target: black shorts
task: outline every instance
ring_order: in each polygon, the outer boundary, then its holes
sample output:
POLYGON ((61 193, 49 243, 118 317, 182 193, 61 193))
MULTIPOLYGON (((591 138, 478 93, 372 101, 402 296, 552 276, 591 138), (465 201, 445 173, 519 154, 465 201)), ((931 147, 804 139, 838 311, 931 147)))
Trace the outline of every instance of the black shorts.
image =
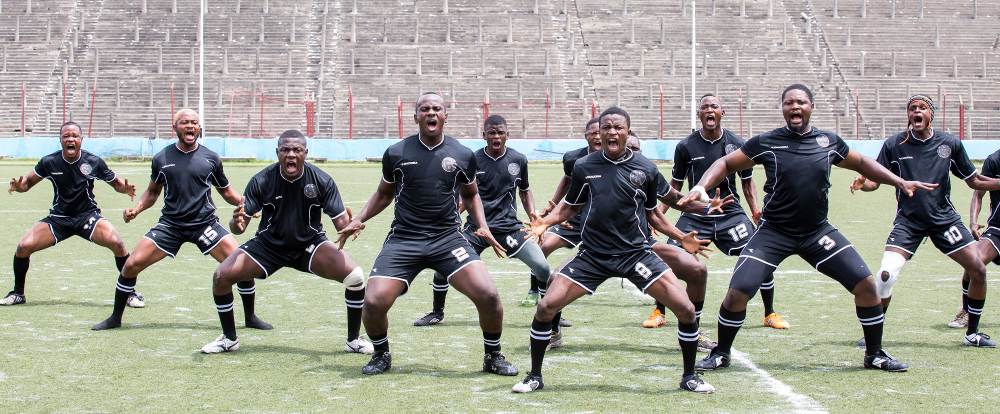
POLYGON ((856 284, 871 275, 871 271, 851 243, 838 230, 828 223, 805 235, 795 236, 784 233, 770 226, 765 222, 749 240, 738 260, 729 286, 753 297, 760 286, 785 258, 797 254, 820 272, 838 281, 849 291, 853 291, 856 284))
MULTIPOLYGON (((740 254, 750 238, 755 233, 755 228, 750 218, 744 213, 736 213, 725 216, 717 217, 700 217, 687 214, 682 214, 674 225, 685 234, 695 230, 698 234, 698 238, 711 240, 719 251, 730 256, 736 256, 740 254)), ((667 242, 679 246, 678 242, 671 239, 667 242)))
POLYGON ((569 244, 571 248, 578 247, 582 240, 582 232, 581 234, 582 223, 580 219, 582 217, 582 213, 567 221, 571 228, 563 227, 561 224, 550 227, 546 232, 546 234, 552 234, 562 239, 569 244))
POLYGON ((397 237, 391 234, 385 241, 382 248, 373 265, 370 276, 400 280, 406 283, 407 288, 419 273, 423 270, 429 268, 445 276, 448 281, 457 272, 471 263, 480 261, 480 256, 460 231, 443 233, 433 238, 423 239, 409 239, 397 237))
POLYGON ((905 218, 897 216, 886 242, 886 247, 896 247, 914 255, 924 238, 929 237, 936 248, 944 254, 949 255, 967 246, 976 242, 971 232, 963 223, 960 216, 956 214, 950 222, 930 226, 919 224, 905 218))
POLYGON ((997 256, 993 259, 992 263, 1000 265, 1000 228, 990 226, 981 236, 981 240, 986 240, 990 242, 994 249, 998 252, 997 256))
POLYGON ((75 235, 90 240, 95 229, 99 221, 104 219, 101 214, 100 210, 93 210, 78 215, 69 217, 63 216, 48 216, 39 221, 49 225, 51 231, 57 243, 75 235))
POLYGON ((197 245, 202 254, 206 255, 220 243, 224 237, 230 234, 217 220, 208 224, 192 227, 184 227, 176 226, 160 221, 149 230, 144 237, 154 243, 156 247, 170 256, 174 258, 181 247, 186 241, 197 245))
POLYGON ((303 272, 312 273, 311 266, 313 255, 323 243, 331 243, 323 233, 313 238, 308 246, 298 249, 292 249, 276 246, 254 237, 238 248, 250 257, 264 272, 263 279, 284 267, 290 267, 303 272))
MULTIPOLYGON (((506 250, 506 256, 511 257, 518 253, 528 240, 528 234, 522 229, 508 232, 498 231, 491 231, 493 236, 506 250)), ((486 250, 491 248, 488 242, 480 237, 476 236, 471 228, 468 227, 463 230, 463 234, 475 251, 479 254, 486 250)))
POLYGON ((608 279, 615 277, 627 279, 643 292, 654 282, 670 269, 659 257, 650 250, 642 250, 627 255, 611 256, 600 255, 585 251, 580 252, 557 273, 567 278, 584 289, 590 294, 594 293, 598 286, 608 279))

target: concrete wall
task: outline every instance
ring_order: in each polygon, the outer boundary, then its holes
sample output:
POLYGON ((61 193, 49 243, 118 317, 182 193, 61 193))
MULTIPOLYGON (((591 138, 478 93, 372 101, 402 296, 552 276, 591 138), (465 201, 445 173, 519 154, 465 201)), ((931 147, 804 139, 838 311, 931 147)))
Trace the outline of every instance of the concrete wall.
MULTIPOLYGON (((399 141, 395 139, 362 139, 352 140, 330 139, 311 139, 309 143, 310 157, 344 161, 361 161, 371 158, 380 158, 388 146, 399 141)), ((164 139, 152 140, 145 138, 101 138, 103 139, 84 139, 83 148, 102 157, 141 156, 150 156, 175 141, 164 139)), ((202 139, 204 144, 224 157, 241 158, 255 158, 259 160, 276 160, 275 139, 209 138, 202 139)), ((564 152, 583 146, 583 139, 513 139, 508 141, 508 145, 523 153, 531 160, 559 160, 564 152)), ((58 139, 54 137, 34 137, 30 138, 0 138, 0 157, 36 159, 59 149, 58 139)), ((645 140, 643 144, 643 154, 652 159, 661 160, 672 160, 677 140, 645 140)), ((971 158, 975 160, 981 160, 1000 148, 1000 140, 965 140, 964 144, 971 158)), ((847 140, 848 144, 854 149, 870 157, 876 157, 883 141, 871 140, 847 140)), ((459 140, 465 145, 473 149, 482 148, 484 140, 459 140)))

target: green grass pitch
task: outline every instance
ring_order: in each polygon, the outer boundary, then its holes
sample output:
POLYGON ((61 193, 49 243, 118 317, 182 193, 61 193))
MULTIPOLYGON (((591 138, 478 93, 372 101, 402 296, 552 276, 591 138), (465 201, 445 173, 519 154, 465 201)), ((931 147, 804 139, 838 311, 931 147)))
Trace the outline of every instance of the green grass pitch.
MULTIPOLYGON (((359 371, 368 357, 341 352, 346 329, 342 285, 286 269, 258 283, 258 314, 277 327, 267 332, 243 329, 239 310, 237 318, 243 349, 231 354, 204 356, 197 351, 221 331, 210 293, 210 278, 216 263, 187 244, 176 259, 166 259, 141 274, 137 287, 147 298, 147 309, 127 309, 122 329, 93 333, 88 327, 109 315, 116 276, 111 252, 76 238, 33 255, 27 282, 27 305, 0 309, 0 411, 6 412, 614 412, 782 412, 813 409, 834 412, 987 412, 1000 404, 1000 355, 997 350, 962 348, 962 331, 945 327, 960 305, 960 268, 926 242, 903 271, 886 325, 886 349, 911 365, 910 373, 894 374, 862 370, 862 351, 851 346, 861 334, 851 297, 837 283, 821 275, 796 257, 783 262, 776 277, 776 305, 792 324, 791 331, 775 331, 761 326, 762 310, 759 299, 751 300, 747 321, 735 345, 756 367, 737 362, 728 370, 704 375, 719 390, 713 395, 696 395, 677 391, 681 362, 673 318, 666 329, 647 330, 640 327, 653 302, 612 278, 594 296, 581 299, 563 312, 575 325, 565 330, 566 347, 547 354, 544 391, 526 395, 510 394, 510 387, 522 378, 481 374, 482 341, 474 307, 461 294, 451 291, 444 324, 428 328, 412 327, 411 322, 431 307, 430 273, 425 271, 389 313, 394 368, 385 375, 364 378, 359 371)), ((852 172, 834 169, 830 220, 852 241, 872 268, 877 268, 896 205, 891 188, 852 196, 847 188, 852 172)), ((528 276, 522 263, 485 256, 505 306, 504 352, 524 373, 529 369, 528 330, 533 310, 517 305, 527 290, 528 276)), ((23 232, 45 215, 52 195, 49 183, 42 183, 27 194, 4 195, 0 208, 0 244, 10 256, 23 232)), ((379 168, 373 164, 323 164, 337 182, 348 205, 359 210, 379 181, 379 168)), ((158 218, 157 206, 132 223, 124 225, 120 212, 132 202, 98 182, 98 201, 131 248, 158 218)), ((702 326, 715 336, 717 310, 735 260, 716 253, 709 260, 710 280, 702 326)), ((391 208, 369 223, 365 233, 345 248, 367 271, 379 250, 392 216, 391 208)), ((539 206, 550 196, 562 171, 557 164, 531 164, 532 186, 539 206)), ((992 279, 982 331, 1000 335, 998 284, 992 279)), ((112 167, 142 190, 148 181, 147 163, 112 163, 112 167)), ((239 190, 263 164, 228 163, 225 170, 239 190)), ((965 217, 971 191, 955 178, 952 200, 965 217)), ((32 162, 0 162, 0 176, 13 177, 29 172, 32 162)), ((12 278, 9 255, 0 268, 0 283, 6 292, 12 278)), ((549 259, 558 265, 571 253, 564 249, 549 259)), ((226 221, 232 210, 227 205, 218 214, 226 221)), ((762 171, 757 171, 758 188, 762 188, 762 171)))

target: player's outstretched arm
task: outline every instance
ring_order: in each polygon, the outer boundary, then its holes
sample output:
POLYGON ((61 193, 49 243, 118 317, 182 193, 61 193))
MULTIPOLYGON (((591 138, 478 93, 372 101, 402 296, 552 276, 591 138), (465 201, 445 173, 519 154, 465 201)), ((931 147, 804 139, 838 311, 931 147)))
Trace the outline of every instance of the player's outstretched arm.
POLYGON ((231 185, 224 188, 217 188, 218 192, 228 204, 235 206, 240 206, 243 202, 243 196, 235 190, 231 185))
POLYGON ((548 202, 546 208, 542 210, 540 216, 545 216, 551 213, 563 199, 569 190, 571 179, 569 176, 563 176, 559 182, 552 197, 548 202))
POLYGON ((1000 180, 988 177, 976 172, 966 179, 965 182, 971 189, 979 191, 995 191, 1000 190, 1000 180))
POLYGON ((840 167, 850 169, 858 172, 868 179, 877 183, 892 185, 911 197, 918 190, 931 191, 937 188, 939 184, 914 181, 907 181, 896 175, 874 160, 863 155, 851 149, 846 158, 836 165, 840 167))
POLYGON ((979 224, 979 219, 983 197, 984 197, 986 191, 979 190, 975 190, 971 199, 970 206, 970 222, 969 226, 972 233, 976 240, 979 240, 981 236, 981 232, 986 226, 979 224))
POLYGON ((727 176, 731 173, 754 167, 753 161, 745 155, 742 149, 738 149, 713 163, 703 175, 696 186, 692 188, 689 193, 678 201, 677 205, 684 205, 691 202, 696 201, 708 202, 709 198, 705 190, 707 188, 714 188, 727 176))
POLYGON ((532 220, 528 228, 529 237, 539 242, 546 231, 550 227, 565 222, 579 213, 583 205, 572 205, 565 202, 560 202, 549 214, 542 216, 538 216, 532 220))
POLYGON ((852 194, 856 191, 861 191, 868 192, 877 190, 880 186, 880 184, 876 182, 869 180, 863 175, 858 175, 852 182, 850 186, 850 190, 852 194))
POLYGON ((15 178, 11 178, 9 185, 8 193, 11 194, 15 192, 22 193, 27 191, 43 179, 35 174, 33 170, 26 175, 15 178))
POLYGON ((721 213, 724 206, 735 202, 735 197, 730 194, 724 198, 720 198, 721 191, 717 187, 714 197, 705 202, 698 200, 682 203, 679 202, 685 197, 671 186, 669 193, 659 198, 661 202, 677 210, 690 213, 703 214, 721 213))
POLYGON ((394 191, 394 184, 381 179, 376 191, 370 197, 362 209, 358 216, 351 218, 347 225, 342 228, 338 228, 338 247, 342 249, 349 238, 352 240, 357 238, 365 227, 364 222, 377 215, 390 205, 393 199, 394 191))
POLYGON ((123 212, 123 218, 126 223, 130 222, 132 220, 145 210, 153 206, 161 193, 163 185, 151 180, 148 187, 140 197, 139 201, 135 207, 127 209, 123 212))
POLYGON ((133 202, 136 194, 136 190, 135 185, 129 183, 128 180, 119 176, 112 182, 110 184, 115 190, 117 192, 123 194, 128 195, 133 202))
POLYGON ((528 189, 529 190, 521 190, 519 193, 523 209, 529 217, 529 221, 534 219, 538 214, 534 207, 534 202, 532 190, 528 189))
POLYGON ((476 235, 484 239, 492 246, 494 251, 498 257, 506 257, 506 249, 494 238, 486 220, 483 205, 478 193, 478 187, 475 181, 468 184, 463 184, 460 189, 460 194, 465 207, 471 217, 478 228, 475 232, 476 235))
POLYGON ((741 180, 743 194, 751 213, 751 217, 755 224, 759 226, 762 213, 758 204, 756 196, 756 187, 752 176, 741 180))
POLYGON ((654 230, 658 231, 675 240, 680 242, 685 251, 691 254, 701 254, 706 257, 711 250, 707 247, 711 240, 701 240, 696 238, 697 232, 684 233, 674 226, 663 214, 660 208, 647 210, 647 218, 649 223, 654 230))

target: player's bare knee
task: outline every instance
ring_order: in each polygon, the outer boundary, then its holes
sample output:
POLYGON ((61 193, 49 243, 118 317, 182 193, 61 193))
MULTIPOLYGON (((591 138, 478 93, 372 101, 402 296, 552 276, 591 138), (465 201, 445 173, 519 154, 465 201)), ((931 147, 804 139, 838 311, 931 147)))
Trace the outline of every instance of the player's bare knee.
POLYGON ((560 309, 554 306, 550 301, 546 301, 544 297, 537 305, 535 315, 535 319, 542 321, 551 321, 555 315, 560 309))
POLYGON ((975 264, 966 269, 965 274, 969 275, 970 283, 977 283, 975 284, 985 283, 986 279, 986 275, 987 271, 985 266, 980 262, 976 262, 975 264))
POLYGON ((722 305, 724 307, 728 310, 736 312, 744 310, 749 300, 749 295, 739 290, 730 288, 727 292, 722 305))
POLYGON ((694 323, 696 319, 696 313, 694 305, 690 303, 688 303, 681 305, 677 305, 671 308, 671 310, 680 323, 694 323))
POLYGON ((30 256, 34 251, 29 244, 20 241, 17 245, 15 252, 15 256, 21 258, 26 258, 30 256))
POLYGON ((482 292, 478 294, 473 298, 471 298, 476 306, 480 308, 493 309, 498 309, 502 307, 498 292, 494 289, 495 290, 482 292))

